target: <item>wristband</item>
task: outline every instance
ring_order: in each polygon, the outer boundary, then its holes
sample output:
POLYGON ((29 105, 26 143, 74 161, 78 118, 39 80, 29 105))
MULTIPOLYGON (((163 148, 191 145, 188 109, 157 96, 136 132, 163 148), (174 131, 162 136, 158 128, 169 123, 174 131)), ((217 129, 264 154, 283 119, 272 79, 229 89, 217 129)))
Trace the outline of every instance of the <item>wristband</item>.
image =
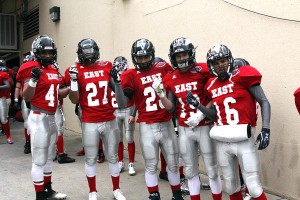
POLYGON ((32 81, 32 79, 30 79, 29 84, 28 82, 29 86, 34 87, 36 87, 37 83, 37 82, 32 81))
POLYGON ((71 83, 70 87, 71 91, 78 91, 78 85, 77 81, 71 81, 71 83))
POLYGON ((18 102, 18 98, 16 98, 15 97, 14 102, 18 102))

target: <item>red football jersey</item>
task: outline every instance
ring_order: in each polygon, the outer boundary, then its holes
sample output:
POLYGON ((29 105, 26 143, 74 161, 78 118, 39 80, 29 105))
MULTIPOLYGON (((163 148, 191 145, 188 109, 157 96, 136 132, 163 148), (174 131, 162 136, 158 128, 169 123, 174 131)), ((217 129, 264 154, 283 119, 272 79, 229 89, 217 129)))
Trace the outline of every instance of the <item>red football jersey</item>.
POLYGON ((115 117, 114 113, 114 109, 111 103, 111 95, 109 86, 110 78, 111 80, 110 70, 112 66, 112 63, 108 61, 96 62, 93 66, 84 66, 80 64, 76 64, 78 71, 79 98, 80 106, 82 110, 82 121, 85 122, 95 123, 96 122, 103 122, 113 120, 115 117))
MULTIPOLYGON (((4 85, 4 80, 6 80, 10 83, 8 84, 11 84, 9 78, 10 80, 8 73, 6 72, 0 71, 0 85, 4 85)), ((10 89, 2 89, 4 90, 0 90, 0 99, 1 97, 5 97, 7 96, 7 92, 11 93, 10 92, 10 89)))
POLYGON ((294 95, 293 93, 295 100, 295 104, 298 112, 300 115, 300 88, 298 88, 294 93, 294 95))
POLYGON ((70 67, 68 67, 65 71, 64 75, 65 79, 64 77, 65 81, 65 84, 68 86, 70 86, 70 76, 69 71, 70 67))
MULTIPOLYGON (((176 96, 177 100, 177 104, 175 110, 176 117, 180 126, 189 126, 184 123, 191 115, 191 113, 196 113, 196 108, 188 104, 186 100, 186 92, 191 91, 195 95, 198 100, 200 99, 201 104, 206 105, 208 104, 210 100, 204 91, 205 84, 211 76, 208 68, 206 63, 197 63, 195 67, 190 70, 190 71, 183 73, 178 70, 174 71, 172 74, 168 74, 164 77, 163 81, 163 85, 166 90, 172 92, 176 96)), ((200 121, 199 125, 207 125, 211 123, 206 117, 205 120, 200 121)))
POLYGON ((20 82, 22 86, 22 92, 24 89, 24 81, 30 79, 31 77, 30 72, 31 74, 31 70, 35 67, 34 66, 42 67, 41 66, 37 61, 29 61, 27 62, 22 64, 19 69, 17 74, 16 77, 17 82, 20 82), (29 67, 29 71, 28 69, 29 67))
MULTIPOLYGON (((118 104, 116 99, 115 94, 112 90, 111 92, 112 100, 112 104, 113 108, 117 109, 118 108, 118 104)), ((134 105, 133 99, 134 98, 130 99, 126 106, 126 108, 130 107, 134 105)))
MULTIPOLYGON (((59 80, 58 73, 56 69, 55 69, 50 65, 47 67, 42 67, 42 73, 37 83, 34 96, 30 101, 31 105, 40 109, 46 111, 50 113, 55 113, 58 103, 58 98, 59 80)), ((25 68, 27 69, 22 70, 22 73, 24 73, 25 77, 30 77, 30 73, 35 65, 30 68, 30 67, 25 68)), ((29 79, 30 78, 25 78, 24 81, 29 79)))
POLYGON ((249 91, 248 89, 256 84, 260 84, 262 76, 256 69, 250 66, 246 66, 237 69, 232 72, 232 77, 223 81, 217 78, 211 78, 207 83, 205 87, 208 95, 212 100, 213 104, 216 106, 217 114, 218 119, 216 125, 228 125, 245 124, 249 124, 252 126, 256 126, 257 117, 256 110, 256 101, 249 91))
POLYGON ((123 89, 129 88, 134 91, 134 103, 137 109, 138 113, 138 117, 137 122, 144 122, 149 123, 164 122, 170 120, 173 116, 165 109, 155 91, 152 87, 152 84, 155 78, 159 78, 159 77, 163 78, 168 72, 173 70, 171 66, 164 62, 154 63, 149 71, 139 71, 136 69, 129 69, 121 74, 121 81, 123 89))

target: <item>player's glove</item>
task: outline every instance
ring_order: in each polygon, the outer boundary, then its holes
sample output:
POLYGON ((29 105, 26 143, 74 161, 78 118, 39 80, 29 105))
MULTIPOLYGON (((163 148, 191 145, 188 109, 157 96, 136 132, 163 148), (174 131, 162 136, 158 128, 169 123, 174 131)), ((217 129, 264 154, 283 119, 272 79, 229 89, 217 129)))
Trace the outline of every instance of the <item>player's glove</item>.
POLYGON ((160 78, 156 78, 158 79, 154 79, 154 81, 152 85, 152 89, 153 87, 159 97, 161 98, 165 97, 165 94, 163 90, 164 89, 162 83, 162 79, 160 78))
POLYGON ((15 102, 13 106, 13 108, 16 112, 17 111, 21 110, 21 107, 19 103, 17 102, 15 102))
POLYGON ((256 142, 258 145, 258 150, 262 150, 266 148, 267 147, 268 147, 270 140, 270 129, 266 128, 262 128, 262 129, 258 136, 257 137, 256 142))
POLYGON ((199 110, 198 109, 196 113, 191 113, 190 117, 185 121, 185 125, 186 123, 189 127, 193 128, 197 126, 200 122, 201 121, 205 118, 205 115, 199 110))
POLYGON ((111 71, 110 72, 111 75, 115 83, 119 83, 121 81, 120 76, 119 69, 118 71, 116 67, 112 67, 111 71))
POLYGON ((70 80, 76 82, 78 78, 78 71, 77 67, 71 67, 69 68, 70 80))
POLYGON ((186 99, 188 103, 196 108, 198 108, 199 104, 199 102, 196 98, 195 95, 194 97, 191 91, 188 91, 186 95, 186 99))
POLYGON ((42 70, 38 67, 35 66, 32 70, 31 73, 31 77, 32 81, 36 83, 36 81, 37 83, 42 73, 42 70))

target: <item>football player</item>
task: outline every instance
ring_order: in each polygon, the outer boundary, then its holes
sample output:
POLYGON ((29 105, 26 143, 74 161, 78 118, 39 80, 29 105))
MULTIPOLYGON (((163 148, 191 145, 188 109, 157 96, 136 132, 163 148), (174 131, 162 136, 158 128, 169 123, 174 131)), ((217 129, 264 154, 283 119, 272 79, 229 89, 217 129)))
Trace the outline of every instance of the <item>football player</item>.
POLYGON ((210 127, 211 123, 196 107, 190 106, 186 100, 186 91, 192 91, 193 95, 200 99, 202 104, 207 105, 210 101, 206 96, 204 92, 204 87, 210 75, 207 65, 204 63, 196 63, 195 52, 194 46, 188 38, 181 37, 174 40, 170 46, 170 61, 176 70, 171 73, 166 75, 163 80, 157 79, 154 81, 152 86, 160 98, 164 106, 170 113, 175 112, 178 121, 179 145, 180 154, 182 157, 185 165, 184 169, 187 180, 190 193, 190 198, 193 200, 200 200, 200 183, 198 162, 199 164, 198 148, 200 150, 206 169, 209 178, 211 189, 213 200, 222 200, 222 191, 221 180, 218 172, 217 161, 213 142, 209 136, 210 127), (195 123, 192 118, 199 118, 199 120, 195 123), (167 91, 168 96, 165 95, 167 91))
POLYGON ((14 143, 11 137, 9 120, 8 115, 8 104, 7 99, 8 93, 10 96, 10 89, 12 86, 12 82, 10 78, 8 73, 6 72, 7 70, 6 64, 5 60, 1 59, 0 60, 0 105, 0 119, 3 130, 6 136, 6 140, 8 144, 12 144, 14 143))
MULTIPOLYGON (((130 176, 134 176, 136 173, 134 166, 135 150, 134 134, 135 126, 135 119, 136 111, 135 107, 133 103, 133 99, 129 101, 125 108, 119 108, 118 104, 117 103, 114 99, 114 97, 112 102, 115 109, 115 113, 119 130, 121 134, 120 141, 118 149, 118 153, 119 171, 123 172, 125 168, 124 159, 124 154, 123 133, 123 129, 125 129, 125 132, 126 140, 128 144, 128 158, 129 156, 128 172, 130 176)), ((114 59, 113 66, 117 71, 118 69, 119 75, 120 75, 129 68, 128 63, 126 58, 122 56, 119 56, 114 59)), ((113 96, 115 95, 113 91, 112 93, 113 96)))
POLYGON ((31 135, 32 165, 31 174, 34 185, 37 200, 46 199, 65 199, 68 195, 60 193, 54 191, 51 185, 53 160, 56 155, 56 151, 57 129, 55 121, 55 113, 58 103, 58 98, 66 97, 70 89, 59 90, 59 82, 58 73, 53 65, 57 57, 57 50, 53 39, 45 35, 40 35, 32 42, 32 50, 35 56, 36 60, 29 63, 26 67, 21 66, 19 73, 23 75, 24 85, 23 95, 26 102, 30 102, 31 109, 28 118, 28 129, 31 135))
MULTIPOLYGON (((70 163, 75 162, 75 159, 69 157, 67 153, 65 153, 64 148, 64 136, 63 138, 64 130, 64 121, 65 121, 63 109, 63 99, 59 99, 57 108, 55 114, 55 119, 57 127, 58 132, 58 136, 56 144, 57 150, 57 159, 59 164, 70 163)), ((66 88, 65 77, 63 76, 59 73, 59 87, 60 89, 64 89, 66 88)), ((59 65, 56 61, 54 64, 55 69, 59 72, 59 65)))
POLYGON ((232 54, 230 50, 227 46, 220 44, 212 47, 207 54, 207 63, 211 73, 216 77, 209 79, 205 87, 206 93, 212 99, 213 109, 207 108, 192 95, 191 92, 187 92, 187 101, 192 105, 200 109, 205 115, 210 117, 215 122, 215 126, 210 130, 210 135, 216 142, 216 147, 218 162, 222 170, 225 184, 225 190, 230 196, 230 200, 239 200, 243 199, 240 182, 238 165, 240 164, 241 171, 246 185, 253 199, 260 200, 267 200, 266 196, 262 188, 259 177, 259 158, 258 151, 268 147, 270 139, 270 104, 260 84, 262 76, 256 69, 251 66, 245 66, 238 68, 234 67, 232 54), (262 120, 262 128, 255 142, 254 135, 257 121, 256 106, 256 102, 260 103, 262 120))
POLYGON ((145 161, 145 179, 148 190, 150 194, 149 197, 150 200, 156 200, 160 199, 159 189, 158 185, 157 168, 159 160, 159 148, 161 149, 167 162, 168 170, 168 178, 172 191, 173 195, 172 199, 177 200, 182 200, 180 185, 180 179, 178 167, 178 144, 172 120, 172 115, 165 109, 155 91, 151 86, 155 79, 165 76, 170 71, 172 71, 172 67, 164 62, 154 63, 155 54, 155 50, 152 42, 147 39, 142 38, 134 42, 131 49, 132 62, 135 66, 135 69, 129 69, 121 74, 121 82, 125 96, 126 96, 130 99, 134 98, 134 103, 139 114, 137 121, 140 125, 140 144, 143 157, 145 161))
MULTIPOLYGON (((119 186, 120 177, 117 153, 120 140, 120 133, 117 127, 117 122, 114 113, 114 109, 111 104, 111 95, 109 95, 111 91, 115 86, 110 74, 110 70, 112 69, 112 63, 108 61, 97 61, 100 56, 99 48, 96 42, 92 39, 83 39, 78 44, 77 50, 78 62, 69 69, 71 84, 70 86, 71 90, 69 96, 71 102, 75 104, 79 103, 82 113, 82 134, 83 144, 85 151, 85 171, 90 191, 89 196, 89 200, 97 200, 96 179, 96 164, 99 140, 101 138, 104 144, 105 151, 109 166, 113 188, 113 195, 116 200, 126 200, 119 186)), ((119 97, 116 95, 117 101, 119 97)))
POLYGON ((24 153, 27 154, 31 153, 30 135, 28 131, 28 118, 30 111, 30 103, 25 101, 23 98, 23 93, 24 85, 24 81, 28 79, 27 75, 20 73, 23 70, 29 67, 29 68, 35 65, 36 63, 34 62, 35 58, 34 59, 34 54, 30 55, 28 55, 24 58, 23 63, 20 67, 20 68, 16 76, 16 84, 14 96, 14 108, 19 111, 20 107, 19 100, 19 96, 22 98, 21 103, 21 108, 22 114, 24 121, 24 132, 25 142, 24 149, 24 153))

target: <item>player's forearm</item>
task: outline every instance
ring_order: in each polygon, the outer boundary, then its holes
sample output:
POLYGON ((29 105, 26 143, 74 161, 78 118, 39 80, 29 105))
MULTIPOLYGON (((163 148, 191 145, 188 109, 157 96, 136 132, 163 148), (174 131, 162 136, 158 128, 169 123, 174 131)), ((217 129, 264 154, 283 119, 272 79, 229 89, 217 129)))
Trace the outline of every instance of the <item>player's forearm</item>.
POLYGON ((78 91, 74 91, 70 90, 69 94, 69 98, 73 104, 75 104, 79 103, 79 92, 78 91))
POLYGON ((162 98, 161 97, 161 101, 164 106, 167 111, 168 109, 168 112, 172 113, 174 110, 174 105, 166 96, 162 98))
POLYGON ((259 84, 258 86, 254 86, 250 88, 249 89, 250 92, 255 99, 259 104, 261 108, 262 123, 262 127, 265 128, 270 128, 270 123, 271 111, 271 107, 269 102, 266 96, 265 95, 263 90, 261 86, 259 84))
POLYGON ((198 109, 207 117, 211 120, 215 122, 217 121, 217 116, 216 111, 213 106, 210 105, 212 105, 210 102, 209 104, 205 106, 201 104, 199 104, 198 109))
POLYGON ((125 96, 121 85, 120 83, 116 83, 114 84, 115 90, 116 100, 118 104, 118 108, 122 108, 121 109, 125 108, 129 101, 129 98, 125 96))
POLYGON ((59 89, 58 98, 60 100, 64 98, 66 98, 70 91, 70 88, 61 88, 63 89, 59 89))
POLYGON ((20 95, 20 88, 18 87, 15 88, 14 99, 18 99, 20 95))
POLYGON ((23 95, 25 101, 28 102, 34 97, 35 91, 35 87, 32 87, 28 85, 30 84, 25 84, 24 88, 23 95))

